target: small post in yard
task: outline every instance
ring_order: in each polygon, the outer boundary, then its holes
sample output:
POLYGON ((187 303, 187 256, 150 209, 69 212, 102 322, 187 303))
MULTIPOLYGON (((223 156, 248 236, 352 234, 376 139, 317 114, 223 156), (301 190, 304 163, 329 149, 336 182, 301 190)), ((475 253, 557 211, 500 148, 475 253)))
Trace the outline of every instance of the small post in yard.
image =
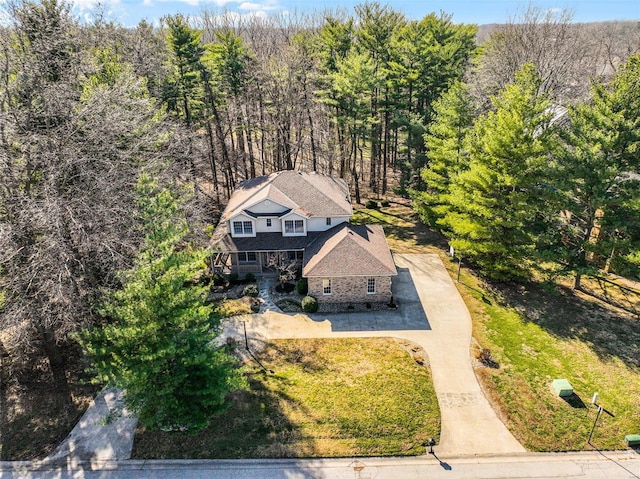
POLYGON ((458 263, 459 263, 458 267, 457 276, 457 280, 458 284, 460 282, 460 278, 461 266, 462 259, 459 255, 458 259, 458 263))
POLYGON ((429 450, 429 454, 435 455, 433 448, 436 443, 435 439, 434 438, 430 438, 427 443, 427 444, 430 448, 429 450))
POLYGON ((245 347, 248 352, 249 350, 249 349, 247 333, 246 327, 247 319, 242 318, 242 319, 239 320, 241 321, 243 325, 243 329, 245 342, 245 347))
POLYGON ((243 326, 245 342, 245 346, 247 350, 249 350, 247 334, 246 327, 246 322, 244 321, 242 322, 243 326))
POLYGON ((598 393, 594 393, 592 400, 592 404, 598 408, 598 410, 591 430, 587 442, 588 444, 593 446, 591 443, 591 439, 596 427, 599 418, 602 412, 604 412, 610 416, 615 418, 614 414, 607 410, 597 403, 598 397, 598 393))

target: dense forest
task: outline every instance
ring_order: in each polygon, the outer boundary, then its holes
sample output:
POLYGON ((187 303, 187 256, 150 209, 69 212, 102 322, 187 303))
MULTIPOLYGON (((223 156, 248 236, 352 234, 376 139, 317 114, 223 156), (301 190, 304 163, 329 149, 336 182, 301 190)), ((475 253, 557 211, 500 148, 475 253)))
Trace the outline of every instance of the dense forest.
POLYGON ((159 186, 182 198, 173 215, 189 226, 188 239, 202 245, 235 186, 242 180, 284 169, 318 171, 346 179, 356 202, 395 195, 411 198, 422 219, 449 238, 454 248, 488 277, 504 280, 525 280, 533 275, 574 274, 578 288, 581 275, 603 268, 638 277, 640 258, 640 55, 640 25, 636 22, 573 24, 570 12, 552 13, 533 7, 502 26, 457 25, 446 13, 432 13, 417 21, 378 3, 361 3, 354 10, 248 19, 206 10, 197 20, 178 14, 164 18, 158 28, 144 21, 132 29, 110 22, 97 10, 90 21, 79 21, 65 2, 16 0, 2 5, 8 22, 0 26, 0 349, 3 376, 37 356, 45 357, 58 389, 72 401, 68 383, 66 345, 82 327, 105 320, 101 305, 105 295, 122 287, 122 271, 134 266, 145 244, 144 215, 135 185, 143 175, 151 175, 159 186))

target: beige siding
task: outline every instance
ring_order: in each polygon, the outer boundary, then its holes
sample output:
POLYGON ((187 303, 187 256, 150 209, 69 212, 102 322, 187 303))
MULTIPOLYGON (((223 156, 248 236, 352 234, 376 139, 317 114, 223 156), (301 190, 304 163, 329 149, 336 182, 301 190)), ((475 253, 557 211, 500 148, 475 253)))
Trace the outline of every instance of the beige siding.
POLYGON ((307 231, 325 231, 341 223, 348 222, 349 217, 331 217, 331 225, 326 224, 326 217, 313 217, 308 219, 307 224, 307 231))
POLYGON ((323 303, 333 303, 366 302, 375 303, 382 302, 386 303, 390 302, 391 296, 391 277, 375 277, 376 281, 376 294, 367 294, 367 280, 372 277, 357 277, 349 277, 331 278, 331 287, 332 291, 330 295, 323 294, 323 279, 329 278, 308 278, 309 294, 317 298, 318 302, 323 303))

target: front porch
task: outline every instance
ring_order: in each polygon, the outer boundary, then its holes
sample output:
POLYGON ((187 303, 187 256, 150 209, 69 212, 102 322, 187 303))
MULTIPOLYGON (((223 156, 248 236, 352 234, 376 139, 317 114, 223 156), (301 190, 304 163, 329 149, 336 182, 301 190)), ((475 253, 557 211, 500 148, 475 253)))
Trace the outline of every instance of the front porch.
POLYGON ((211 268, 214 274, 222 274, 224 275, 237 274, 239 278, 249 274, 262 277, 269 276, 276 276, 278 267, 289 265, 293 263, 301 265, 303 257, 303 250, 282 250, 280 251, 254 251, 232 252, 218 252, 211 256, 211 268))

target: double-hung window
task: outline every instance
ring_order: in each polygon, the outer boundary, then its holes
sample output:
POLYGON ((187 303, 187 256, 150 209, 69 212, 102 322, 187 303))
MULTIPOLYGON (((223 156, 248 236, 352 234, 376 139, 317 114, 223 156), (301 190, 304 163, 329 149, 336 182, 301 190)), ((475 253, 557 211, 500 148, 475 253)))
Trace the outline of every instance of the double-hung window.
POLYGON ((304 234, 304 220, 285 220, 285 234, 304 234))
POLYGON ((367 294, 375 294, 376 292, 376 282, 375 278, 368 278, 367 281, 367 294))
POLYGON ((253 225, 251 221, 233 221, 233 229, 234 235, 253 235, 253 225))
POLYGON ((323 291, 323 295, 331 295, 332 293, 332 286, 331 279, 323 279, 322 283, 323 291))

